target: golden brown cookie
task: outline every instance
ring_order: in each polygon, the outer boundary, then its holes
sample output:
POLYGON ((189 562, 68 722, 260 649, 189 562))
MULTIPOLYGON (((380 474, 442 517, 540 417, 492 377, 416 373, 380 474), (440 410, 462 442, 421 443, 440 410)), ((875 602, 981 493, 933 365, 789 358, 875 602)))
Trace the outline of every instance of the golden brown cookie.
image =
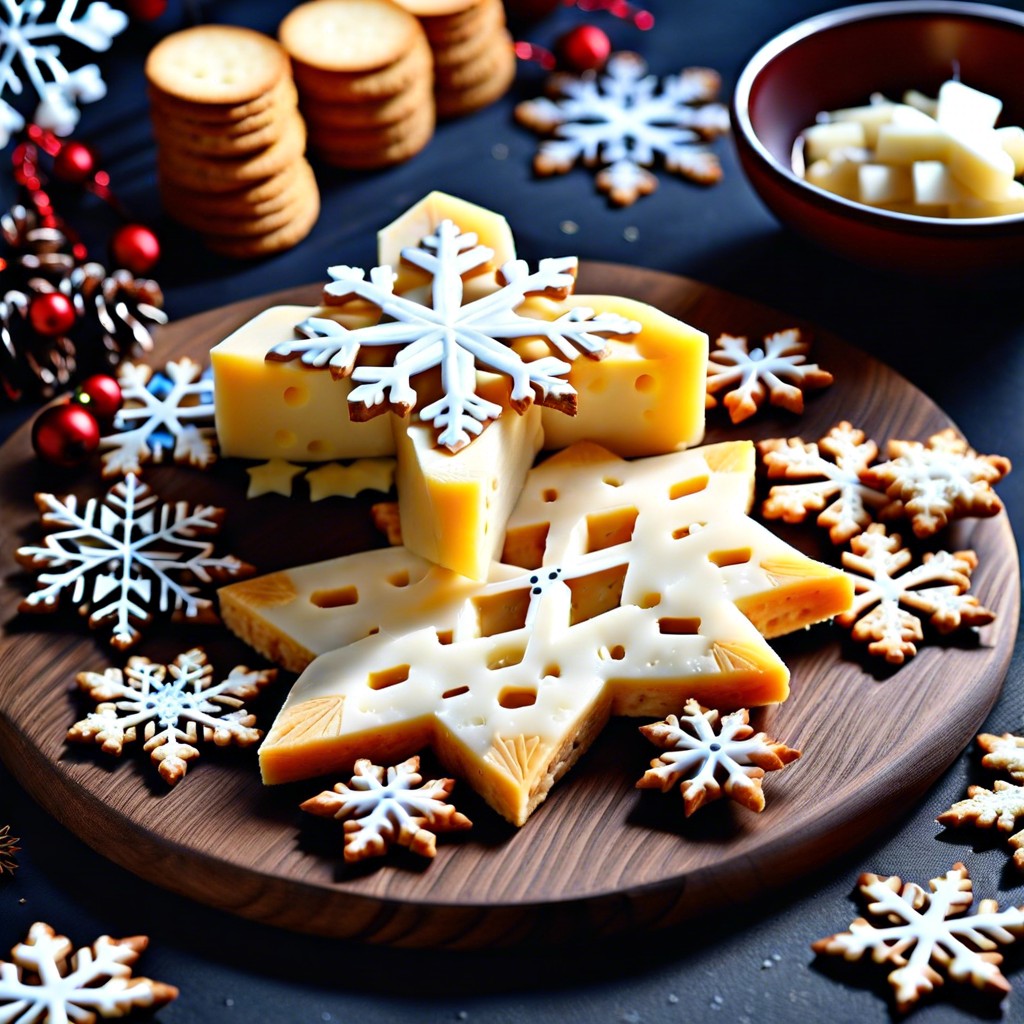
POLYGON ((483 85, 499 74, 507 65, 510 54, 514 55, 512 38, 504 28, 496 34, 491 44, 480 54, 471 60, 457 65, 437 66, 435 70, 435 90, 439 92, 461 92, 483 85))
POLYGON ((204 239, 205 244, 213 252, 236 259, 253 259, 272 255, 289 249, 306 237, 316 223, 320 210, 319 192, 314 192, 296 212, 290 221, 285 226, 261 235, 241 238, 221 235, 207 235, 204 239))
POLYGON ((342 152, 347 153, 353 152, 358 153, 384 149, 405 141, 411 136, 416 137, 421 135, 427 123, 433 123, 432 100, 429 105, 424 104, 399 121, 390 124, 358 129, 345 129, 327 128, 316 131, 310 130, 310 146, 318 153, 342 152))
POLYGON ((288 191, 296 186, 305 159, 293 163, 278 174, 233 190, 226 190, 215 193, 205 189, 199 190, 183 185, 162 175, 160 182, 161 193, 166 193, 169 203, 164 204, 171 213, 176 203, 187 203, 209 211, 214 214, 247 216, 254 213, 258 215, 275 211, 285 204, 288 191))
POLYGON ((504 19, 504 8, 501 0, 483 0, 458 13, 438 16, 420 16, 419 20, 430 41, 432 46, 441 48, 459 43, 479 34, 488 17, 498 9, 504 19))
POLYGON ((272 117, 274 109, 282 104, 286 107, 294 106, 297 101, 297 93, 289 68, 284 77, 268 91, 252 100, 239 104, 205 104, 189 102, 163 92, 150 84, 147 89, 151 107, 154 111, 211 127, 242 130, 250 130, 261 125, 260 118, 272 117))
POLYGON ((270 91, 287 73, 287 56, 279 43, 260 33, 236 26, 202 25, 171 34, 159 42, 149 54, 145 66, 146 78, 159 93, 195 104, 239 105, 253 101, 270 91))
POLYGON ((425 79, 395 96, 373 102, 357 103, 318 103, 311 101, 304 107, 303 112, 311 135, 321 131, 374 128, 392 124, 404 119, 423 106, 433 106, 433 92, 431 80, 425 79))
POLYGON ((450 17, 467 13, 481 5, 482 0, 396 0, 405 10, 419 18, 444 17, 450 17))
POLYGON ((267 148, 280 138, 286 125, 286 114, 253 131, 239 135, 195 130, 186 123, 169 117, 153 119, 153 130, 156 141, 163 150, 176 152, 188 156, 227 158, 247 156, 267 148))
POLYGON ((281 23, 278 34, 282 45, 292 58, 307 67, 328 72, 356 73, 384 68, 400 59, 423 34, 414 17, 391 0, 312 0, 293 9, 281 23))
POLYGON ((425 107, 410 120, 414 123, 404 136, 394 141, 361 147, 339 144, 328 149, 317 147, 317 155, 323 162, 339 167, 351 169, 374 169, 394 165, 410 158, 423 149, 432 137, 435 125, 434 107, 425 107))
POLYGON ((483 13, 475 30, 465 38, 456 40, 446 41, 436 40, 429 37, 434 55, 435 68, 450 68, 473 61, 482 57, 493 47, 503 43, 502 31, 506 24, 503 6, 499 4, 488 4, 482 8, 483 13))
POLYGON ((490 76, 482 80, 478 84, 459 90, 439 88, 435 96, 438 117, 443 118, 457 117, 482 108, 494 102, 504 95, 513 82, 516 72, 516 56, 510 44, 496 47, 493 69, 490 76))

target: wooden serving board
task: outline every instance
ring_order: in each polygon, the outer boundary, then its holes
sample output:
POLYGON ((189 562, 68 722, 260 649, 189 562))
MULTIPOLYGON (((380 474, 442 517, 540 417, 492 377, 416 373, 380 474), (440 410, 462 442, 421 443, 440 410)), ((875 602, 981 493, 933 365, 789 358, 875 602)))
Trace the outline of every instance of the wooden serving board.
MULTIPOLYGON (((26 426, 0 450, 0 623, 0 753, 20 783, 59 820, 104 855, 157 884, 244 916, 294 929, 400 945, 474 947, 600 935, 640 926, 666 925, 754 895, 818 867, 905 811, 969 742, 1000 691, 1017 627, 1020 589, 1017 553, 1007 517, 958 523, 944 542, 956 548, 973 547, 981 559, 972 590, 999 618, 978 634, 926 648, 897 673, 870 663, 839 629, 824 625, 777 643, 792 670, 792 696, 784 705, 756 712, 753 723, 805 752, 801 760, 766 779, 767 809, 759 816, 722 801, 684 821, 679 797, 633 789, 654 752, 630 721, 614 722, 521 831, 502 822, 462 783, 455 789, 456 804, 476 822, 471 832, 441 838, 437 860, 428 863, 401 851, 384 862, 349 868, 341 859, 341 825, 299 813, 298 804, 336 779, 315 780, 269 790, 260 784, 254 751, 207 749, 176 788, 168 791, 141 750, 111 760, 96 748, 65 745, 65 730, 89 709, 73 685, 77 671, 101 670, 116 658, 70 609, 46 616, 19 615, 16 607, 33 582, 14 564, 13 549, 40 537, 33 491, 98 495, 104 490, 95 465, 68 475, 35 460, 26 426)), ((164 497, 222 504, 229 513, 218 547, 269 571, 383 543, 369 524, 368 507, 379 495, 309 503, 302 482, 292 500, 272 495, 248 501, 243 463, 226 459, 207 473, 170 466, 147 468, 144 476, 164 497)), ((803 418, 767 410, 734 429, 721 409, 710 412, 707 440, 795 435, 815 440, 841 418, 855 422, 881 443, 891 437, 924 438, 950 421, 929 399, 889 368, 825 333, 813 331, 815 359, 836 374, 835 386, 809 397, 803 418)), ((651 303, 708 331, 756 336, 802 323, 746 300, 666 273, 589 263, 582 269, 579 291, 622 293, 651 303)), ((320 288, 311 286, 233 305, 174 324, 162 334, 155 363, 187 354, 205 362, 208 348, 261 309, 280 302, 316 303, 320 288)), ((149 627, 136 652, 164 662, 192 645, 204 645, 219 672, 259 660, 221 627, 149 627)), ((809 526, 778 530, 814 556, 836 557, 820 529, 809 526)), ((257 704, 260 723, 267 728, 291 681, 287 676, 257 704)), ((426 773, 439 770, 427 756, 426 773)))

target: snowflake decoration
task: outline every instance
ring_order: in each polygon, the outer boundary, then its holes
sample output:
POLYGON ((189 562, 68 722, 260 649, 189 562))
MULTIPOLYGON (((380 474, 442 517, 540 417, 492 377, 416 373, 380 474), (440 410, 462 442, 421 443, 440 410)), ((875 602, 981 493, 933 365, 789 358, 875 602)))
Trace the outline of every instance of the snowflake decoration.
POLYGON ((102 936, 91 945, 74 952, 70 940, 45 923, 37 922, 30 927, 26 941, 13 947, 10 962, 0 960, 0 1023, 12 1024, 92 1024, 100 1016, 105 1018, 122 1017, 137 1008, 162 1006, 176 998, 179 992, 175 987, 143 977, 132 977, 131 968, 149 943, 145 935, 119 939, 102 936))
POLYGON ((333 320, 311 317, 298 326, 308 339, 282 343, 271 348, 266 359, 284 361, 299 359, 306 368, 327 369, 336 377, 351 377, 356 384, 348 398, 351 418, 362 421, 388 408, 405 416, 419 399, 411 378, 434 368, 440 368, 442 396, 419 411, 420 418, 438 429, 437 444, 457 452, 502 413, 502 407, 476 394, 476 369, 480 368, 506 376, 512 382, 510 405, 521 413, 535 400, 574 413, 577 393, 564 378, 571 364, 551 356, 525 361, 507 345, 514 340, 541 337, 570 361, 582 352, 599 359, 606 351, 605 335, 638 334, 641 325, 617 315, 576 307, 551 322, 522 316, 514 312, 528 296, 541 294, 563 298, 574 290, 577 258, 542 259, 536 272, 530 273, 524 260, 509 261, 497 274, 501 288, 463 305, 463 276, 478 270, 494 257, 493 249, 477 244, 477 235, 463 232, 448 219, 418 246, 404 249, 401 258, 433 275, 432 308, 393 292, 397 274, 389 265, 371 269, 368 280, 363 269, 343 266, 328 268, 332 281, 325 289, 327 300, 338 305, 358 297, 381 309, 385 322, 351 330, 333 320), (398 346, 399 351, 391 366, 355 365, 363 347, 398 346))
POLYGON ((165 503, 132 473, 100 499, 90 498, 81 505, 73 494, 62 498, 44 492, 35 496, 47 534, 41 546, 21 546, 15 554, 20 564, 37 574, 37 589, 21 602, 20 610, 30 612, 54 612, 66 591, 93 628, 110 627, 113 647, 127 649, 140 639, 140 627, 151 620, 155 612, 170 613, 175 621, 218 622, 211 600, 198 596, 196 583, 211 584, 253 573, 252 567, 232 556, 213 557, 213 544, 206 539, 219 530, 224 510, 203 504, 192 508, 185 502, 165 503))
POLYGON ((816 524, 828 529, 833 544, 844 544, 873 522, 871 510, 884 506, 888 500, 885 494, 861 483, 860 475, 878 455, 878 447, 861 431, 845 421, 836 425, 817 443, 806 443, 800 438, 762 440, 758 443, 769 478, 793 480, 817 477, 824 479, 774 485, 761 509, 766 519, 781 519, 788 523, 804 522, 810 512, 820 512, 816 524))
POLYGON ((640 727, 641 734, 666 751, 651 761, 651 767, 637 783, 637 788, 649 788, 669 792, 678 782, 687 818, 701 807, 724 795, 755 812, 763 811, 765 804, 761 781, 766 771, 778 770, 799 757, 801 752, 771 740, 762 732, 755 734, 749 724, 749 714, 744 708, 723 717, 716 733, 719 712, 702 708, 692 698, 686 702, 683 716, 670 715, 663 721, 640 727))
POLYGON ((245 701, 253 698, 276 677, 276 670, 253 671, 239 665, 221 683, 213 684, 213 671, 202 648, 180 654, 168 667, 141 657, 130 657, 124 671, 111 667, 102 673, 84 672, 77 676, 80 687, 100 706, 68 730, 68 741, 100 744, 102 751, 119 757, 125 744, 140 738, 167 784, 174 785, 186 774, 188 761, 198 758, 197 740, 212 741, 218 746, 233 744, 244 747, 257 743, 263 734, 254 727, 255 717, 242 707, 245 701))
POLYGON ((929 437, 926 445, 913 441, 891 440, 888 446, 889 461, 864 471, 862 478, 865 483, 885 491, 892 503, 881 511, 883 518, 910 517, 916 537, 930 537, 946 526, 951 519, 969 516, 988 517, 996 515, 1004 506, 990 487, 1011 471, 1010 460, 1002 456, 977 454, 952 427, 929 437))
POLYGON ((541 143, 533 164, 538 175, 565 173, 580 160, 588 166, 604 165, 596 179, 597 187, 619 205, 628 205, 657 188, 657 178, 647 169, 660 155, 667 170, 704 185, 718 182, 723 176, 718 158, 701 143, 728 131, 729 119, 725 106, 715 102, 721 82, 717 73, 707 68, 688 68, 659 82, 647 73, 647 65, 636 53, 622 52, 611 56, 602 75, 588 72, 579 77, 563 74, 552 76, 548 87, 552 98, 539 98, 518 104, 515 117, 528 128, 554 136, 541 143))
MULTIPOLYGON (((968 788, 968 797, 953 804, 951 808, 938 816, 937 822, 945 826, 956 827, 968 824, 983 828, 995 827, 1002 832, 1014 832, 1017 819, 1024 818, 1024 786, 1014 785, 1003 780, 996 780, 992 791, 980 785, 973 785, 968 788)), ((1016 867, 1024 871, 1024 829, 1010 836, 1008 842, 1014 852, 1013 860, 1016 867)))
POLYGON ((124 403, 113 421, 113 432, 101 438, 103 477, 140 473, 142 464, 148 461, 159 463, 169 451, 176 462, 206 468, 215 460, 213 419, 214 413, 212 373, 193 361, 185 359, 169 362, 161 374, 144 364, 125 362, 120 368, 118 378, 124 403))
POLYGON ((849 610, 835 617, 838 624, 852 628, 853 639, 870 642, 868 648, 871 654, 884 656, 890 664, 900 665, 918 652, 914 642, 924 639, 920 619, 900 605, 928 615, 932 626, 941 634, 948 634, 960 628, 981 626, 994 621, 995 614, 980 605, 975 597, 966 593, 978 559, 973 551, 926 553, 922 563, 904 572, 914 558, 898 534, 887 535, 884 525, 873 524, 863 533, 851 540, 851 550, 842 554, 843 567, 854 574, 855 598, 849 610))
POLYGON ((127 15, 103 2, 91 2, 78 19, 74 16, 80 0, 61 0, 60 9, 52 22, 41 21, 46 5, 45 0, 0 0, 0 146, 6 146, 12 132, 21 131, 26 121, 1 95, 8 89, 14 95, 21 95, 26 84, 15 70, 15 62, 19 61, 25 79, 40 101, 34 115, 35 123, 60 135, 69 135, 77 125, 80 114, 75 104, 97 101, 105 96, 106 88, 95 63, 70 72, 63 63, 58 44, 38 45, 39 40, 56 37, 70 39, 97 52, 108 50, 112 41, 128 24, 127 15))
POLYGON ((848 931, 814 942, 813 951, 856 961, 869 951, 875 962, 895 965, 889 976, 899 1011, 907 1011, 919 998, 944 983, 938 968, 943 968, 950 979, 1002 995, 1011 989, 999 967, 1002 957, 996 948, 1013 942, 1024 930, 1024 908, 1013 907, 1000 912, 996 900, 982 899, 975 913, 967 914, 973 901, 972 883, 966 867, 958 862, 945 875, 929 880, 930 894, 914 883, 903 883, 899 877, 863 873, 858 883, 861 894, 870 901, 868 911, 883 921, 879 927, 862 918, 854 920, 848 931))
POLYGON ((17 862, 14 855, 19 851, 18 838, 10 834, 10 828, 7 824, 0 828, 0 876, 13 874, 17 868, 17 862))
POLYGON ((763 347, 749 348, 748 338, 722 335, 717 340, 718 349, 709 355, 707 378, 708 406, 712 407, 717 404, 714 393, 730 387, 723 400, 733 423, 738 423, 754 415, 767 397, 770 402, 798 415, 804 411, 802 388, 824 388, 833 382, 832 374, 805 360, 811 345, 801 340, 801 331, 789 329, 766 336, 763 347))
POLYGON ((419 772, 419 758, 414 756, 396 766, 385 769, 365 759, 356 760, 354 775, 348 784, 338 783, 334 788, 304 802, 300 808, 314 814, 344 821, 344 859, 348 862, 357 862, 368 857, 384 855, 391 844, 406 846, 413 852, 429 858, 436 856, 436 832, 470 828, 471 821, 446 802, 454 786, 452 778, 424 782, 419 772))

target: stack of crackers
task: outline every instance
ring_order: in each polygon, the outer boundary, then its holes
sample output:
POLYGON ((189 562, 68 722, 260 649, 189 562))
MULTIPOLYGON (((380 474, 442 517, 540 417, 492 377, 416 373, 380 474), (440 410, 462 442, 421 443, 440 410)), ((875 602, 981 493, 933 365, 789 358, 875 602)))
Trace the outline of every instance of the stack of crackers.
POLYGON ((174 33, 156 45, 145 62, 154 130, 158 146, 158 177, 165 210, 178 221, 201 232, 209 249, 235 258, 254 258, 288 249, 310 233, 319 213, 319 196, 313 172, 304 157, 306 136, 287 55, 273 39, 241 27, 205 25, 174 33))
POLYGON ((280 25, 279 40, 291 59, 312 150, 326 163, 344 168, 365 169, 384 167, 404 161, 424 148, 434 133, 435 119, 432 54, 426 35, 418 20, 391 0, 312 0, 292 10, 280 25))
POLYGON ((439 117, 455 117, 472 112, 496 101, 508 90, 515 76, 516 62, 512 39, 506 28, 505 12, 502 0, 396 0, 405 9, 419 18, 429 40, 434 59, 436 108, 439 117))

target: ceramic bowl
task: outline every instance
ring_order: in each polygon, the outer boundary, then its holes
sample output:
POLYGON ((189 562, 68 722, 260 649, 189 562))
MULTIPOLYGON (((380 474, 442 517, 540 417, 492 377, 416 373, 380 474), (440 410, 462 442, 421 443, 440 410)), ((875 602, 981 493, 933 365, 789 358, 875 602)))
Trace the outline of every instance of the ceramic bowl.
POLYGON ((755 190, 780 221, 834 253, 875 268, 953 278, 1002 271, 1024 262, 1024 215, 955 220, 888 212, 839 197, 804 181, 792 169, 793 146, 799 134, 823 111, 864 104, 875 91, 898 100, 908 88, 935 95, 940 85, 958 73, 962 82, 999 97, 1005 104, 999 124, 1024 124, 1024 13, 990 5, 942 0, 896 0, 844 8, 810 18, 777 35, 753 56, 739 77, 733 100, 734 135, 742 166, 755 190))

